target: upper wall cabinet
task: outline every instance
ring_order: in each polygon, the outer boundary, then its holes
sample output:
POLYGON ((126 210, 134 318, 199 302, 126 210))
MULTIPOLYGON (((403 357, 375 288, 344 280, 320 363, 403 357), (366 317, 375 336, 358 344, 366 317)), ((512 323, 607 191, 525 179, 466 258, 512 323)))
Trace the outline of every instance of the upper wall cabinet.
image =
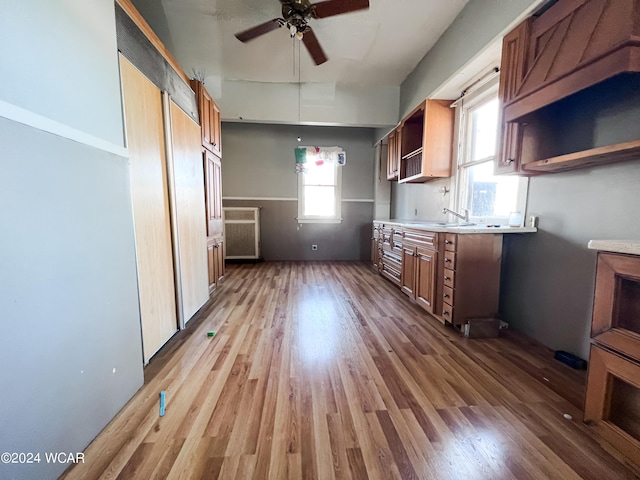
POLYGON ((400 129, 397 128, 388 134, 387 165, 387 180, 397 180, 400 162, 400 129))
POLYGON ((561 0, 542 14, 526 20, 504 38, 500 86, 502 117, 500 152, 496 160, 496 172, 530 174, 565 170, 637 157, 640 147, 640 127, 629 124, 629 110, 638 100, 640 60, 640 3, 636 0, 561 0))
POLYGON ((200 81, 193 79, 190 83, 196 95, 201 123, 202 137, 202 142, 203 146, 219 157, 222 155, 221 148, 221 122, 220 109, 200 81))
POLYGON ((400 164, 398 179, 399 183, 414 182, 424 182, 433 178, 447 177, 451 176, 451 169, 453 138, 454 112, 450 107, 451 101, 435 100, 426 100, 403 120, 399 128, 400 164))

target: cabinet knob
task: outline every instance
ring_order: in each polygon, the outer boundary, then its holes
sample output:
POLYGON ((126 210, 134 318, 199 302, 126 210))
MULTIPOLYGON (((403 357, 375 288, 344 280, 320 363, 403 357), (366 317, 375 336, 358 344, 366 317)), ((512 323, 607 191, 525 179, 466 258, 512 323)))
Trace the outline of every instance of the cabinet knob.
POLYGON ((450 245, 448 244, 452 244, 452 242, 448 240, 445 240, 445 244, 450 245))
POLYGON ((444 280, 449 280, 451 279, 447 276, 444 276, 444 280))
POLYGON ((443 315, 449 316, 449 312, 447 311, 445 311, 444 310, 443 315))
POLYGON ((510 158, 509 157, 506 161, 507 164, 510 164, 514 162, 514 159, 510 158))
POLYGON ((444 259, 445 263, 451 263, 451 260, 447 258, 444 259))
POLYGON ((447 294, 442 295, 445 297, 443 298, 447 298, 451 297, 447 294))

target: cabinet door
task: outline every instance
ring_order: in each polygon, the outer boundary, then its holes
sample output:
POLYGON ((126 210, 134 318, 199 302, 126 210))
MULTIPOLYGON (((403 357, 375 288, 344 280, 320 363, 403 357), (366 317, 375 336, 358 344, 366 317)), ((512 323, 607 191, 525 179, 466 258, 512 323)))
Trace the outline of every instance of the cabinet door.
POLYGON ((416 247, 407 245, 403 246, 402 263, 401 290, 411 298, 415 298, 416 268, 416 247))
POLYGON ((206 215, 204 188, 205 184, 202 166, 200 127, 177 105, 172 100, 168 100, 169 104, 171 124, 171 138, 173 165, 173 182, 175 199, 173 206, 176 223, 176 244, 180 246, 175 253, 177 258, 175 263, 179 265, 178 276, 181 289, 179 298, 182 304, 181 317, 183 326, 208 299, 207 246, 206 227, 203 219, 206 215))
POLYGON ((219 237, 216 241, 215 269, 215 273, 216 283, 218 286, 223 282, 225 275, 224 247, 224 242, 223 237, 219 237))
MULTIPOLYGON (((526 50, 530 29, 530 20, 526 20, 504 37, 500 77, 499 96, 502 108, 519 94, 525 72, 526 64, 526 50)), ((496 157, 495 172, 498 174, 517 173, 520 167, 521 141, 521 127, 518 123, 505 122, 501 119, 500 139, 498 146, 499 151, 496 157)), ((501 118, 505 117, 502 113, 501 118)))
POLYGON ((438 314, 436 306, 436 291, 438 251, 419 248, 417 251, 416 277, 415 296, 416 300, 424 309, 433 314, 438 314))
POLYGON ((120 63, 123 101, 125 108, 127 141, 129 156, 130 185, 135 233, 138 291, 140 306, 141 325, 144 363, 148 363, 150 359, 178 329, 176 311, 168 185, 161 93, 159 89, 125 58, 120 55, 120 63))
POLYGON ((200 88, 200 96, 199 100, 201 128, 202 132, 202 141, 203 145, 210 144, 212 143, 212 126, 214 122, 213 115, 213 101, 211 97, 202 85, 200 88))
POLYGON ((398 142, 398 134, 396 130, 393 130, 388 136, 387 163, 387 180, 394 180, 398 178, 399 159, 398 154, 399 143, 398 142))
POLYGON ((217 285, 216 278, 216 246, 214 242, 210 242, 207 246, 207 259, 208 273, 209 295, 215 291, 217 285))
POLYGON ((223 155, 222 154, 221 147, 221 115, 220 110, 217 104, 209 96, 210 102, 210 113, 211 117, 210 130, 210 141, 213 148, 213 152, 219 156, 223 155))
POLYGON ((221 234, 223 230, 222 205, 221 162, 219 158, 207 150, 204 150, 205 176, 206 212, 207 218, 207 233, 208 237, 216 236, 221 234))

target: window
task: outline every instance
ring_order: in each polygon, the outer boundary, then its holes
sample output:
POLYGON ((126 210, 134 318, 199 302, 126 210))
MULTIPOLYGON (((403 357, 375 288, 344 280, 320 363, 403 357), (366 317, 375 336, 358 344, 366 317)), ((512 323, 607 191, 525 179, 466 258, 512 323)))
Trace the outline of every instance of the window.
MULTIPOLYGON (((341 213, 341 183, 342 163, 339 159, 339 150, 334 148, 316 148, 315 151, 307 148, 306 161, 298 176, 298 223, 338 223, 342 222, 341 213)), ((344 152, 340 158, 344 159, 344 152)))
POLYGON ((464 98, 459 117, 459 146, 457 180, 457 206, 460 212, 469 209, 471 222, 479 223, 507 225, 510 212, 524 212, 526 205, 526 198, 528 179, 514 176, 497 176, 493 175, 494 165, 494 158, 497 153, 497 147, 499 127, 499 114, 498 85, 496 80, 481 91, 464 98))

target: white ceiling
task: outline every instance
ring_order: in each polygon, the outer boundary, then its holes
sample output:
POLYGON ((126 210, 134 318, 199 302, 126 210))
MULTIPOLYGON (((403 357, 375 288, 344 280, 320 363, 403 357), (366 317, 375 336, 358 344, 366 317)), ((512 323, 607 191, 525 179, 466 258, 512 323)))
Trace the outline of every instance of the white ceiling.
POLYGON ((330 61, 316 67, 304 47, 299 52, 300 42, 290 38, 287 29, 281 28, 243 45, 233 34, 281 16, 281 3, 277 0, 132 0, 190 77, 195 69, 202 70, 209 81, 236 80, 258 82, 297 83, 299 73, 301 82, 317 82, 372 86, 399 86, 460 12, 469 0, 370 0, 370 9, 328 18, 311 20, 311 24, 330 61), (297 70, 297 56, 300 55, 300 71, 297 70))

